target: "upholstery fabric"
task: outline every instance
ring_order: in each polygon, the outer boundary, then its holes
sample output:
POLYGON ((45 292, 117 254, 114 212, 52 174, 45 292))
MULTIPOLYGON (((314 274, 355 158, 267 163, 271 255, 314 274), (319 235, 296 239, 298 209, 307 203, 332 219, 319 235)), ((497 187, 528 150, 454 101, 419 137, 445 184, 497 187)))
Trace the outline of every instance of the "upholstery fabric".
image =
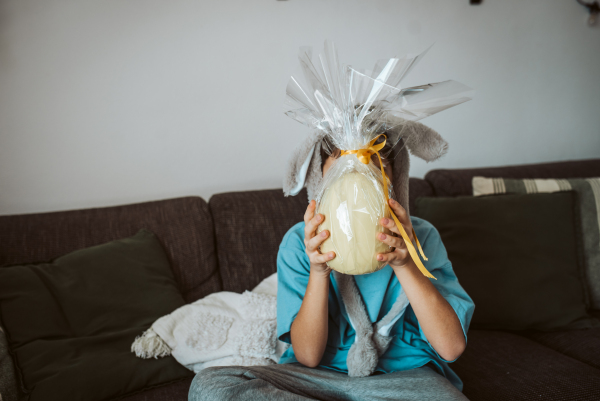
POLYGON ((137 393, 115 399, 115 400, 130 401, 188 401, 188 394, 193 377, 188 378, 152 388, 146 389, 137 393))
POLYGON ((531 332, 526 332, 522 334, 526 337, 563 354, 594 367, 600 370, 600 328, 591 328, 587 329, 552 332, 541 332, 537 331, 531 332))
POLYGON ((281 189, 271 190, 235 192, 212 195, 209 205, 214 221, 219 267, 225 291, 240 292, 252 289, 268 276, 276 272, 276 259, 279 245, 284 235, 290 227, 303 220, 303 216, 308 204, 307 194, 305 189, 295 196, 285 197, 281 189))
POLYGON ((534 164, 482 168, 460 169, 439 169, 428 172, 425 176, 425 180, 430 183, 436 196, 466 196, 472 194, 472 188, 471 181, 473 176, 513 178, 581 178, 596 177, 600 176, 600 159, 590 159, 584 160, 534 164))
POLYGON ((429 197, 434 196, 433 188, 431 186, 428 182, 422 179, 414 178, 411 177, 409 181, 409 200, 410 210, 409 214, 419 217, 417 208, 416 203, 417 199, 421 197, 429 197))
POLYGON ((146 228, 156 234, 165 250, 184 299, 189 303, 221 289, 217 267, 212 220, 207 203, 199 197, 184 197, 136 204, 110 207, 23 215, 0 216, 0 266, 47 261, 75 250, 134 235, 140 228, 146 228))
POLYGON ((539 400, 550 401, 590 401, 600 399, 600 370, 518 335, 506 332, 470 330, 467 347, 463 355, 451 366, 464 382, 463 392, 470 400, 501 401, 539 400))
POLYGON ((578 228, 578 206, 576 192, 571 191, 546 194, 521 194, 480 197, 444 197, 422 198, 417 202, 419 213, 438 229, 460 283, 476 304, 471 326, 475 329, 521 330, 526 329, 551 330, 600 326, 600 322, 587 315, 585 275, 581 251, 581 238, 578 228))

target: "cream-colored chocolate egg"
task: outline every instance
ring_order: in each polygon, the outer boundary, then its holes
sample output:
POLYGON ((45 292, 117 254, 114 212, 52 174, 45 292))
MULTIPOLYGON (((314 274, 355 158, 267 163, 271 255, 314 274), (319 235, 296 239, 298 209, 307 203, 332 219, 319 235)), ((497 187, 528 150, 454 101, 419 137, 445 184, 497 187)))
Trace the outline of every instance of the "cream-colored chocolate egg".
POLYGON ((329 267, 341 273, 355 275, 371 273, 381 269, 386 264, 376 260, 376 254, 388 252, 390 247, 377 239, 377 232, 391 233, 378 223, 382 217, 389 217, 384 198, 382 184, 364 174, 355 171, 344 174, 332 183, 323 195, 318 207, 318 212, 325 216, 325 220, 319 227, 319 232, 323 230, 329 230, 330 235, 322 244, 320 248, 321 253, 335 251, 336 257, 327 263, 329 267))

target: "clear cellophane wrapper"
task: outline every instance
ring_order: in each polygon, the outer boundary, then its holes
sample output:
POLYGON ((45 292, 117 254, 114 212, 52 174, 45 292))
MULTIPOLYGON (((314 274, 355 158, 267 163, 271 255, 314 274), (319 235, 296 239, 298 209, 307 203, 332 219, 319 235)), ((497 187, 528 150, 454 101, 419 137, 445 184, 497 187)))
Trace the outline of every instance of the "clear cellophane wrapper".
POLYGON ((322 144, 326 154, 334 154, 337 158, 325 175, 316 195, 317 211, 325 216, 325 220, 319 227, 319 231, 328 230, 330 235, 321 246, 321 253, 333 251, 337 256, 327 264, 334 270, 351 275, 372 273, 384 267, 386 263, 377 261, 376 254, 389 252, 391 248, 376 238, 379 232, 391 233, 379 223, 381 218, 390 216, 387 198, 394 198, 391 182, 374 162, 382 158, 385 166, 385 159, 402 137, 402 124, 406 121, 416 121, 468 100, 471 89, 455 81, 448 81, 407 88, 400 87, 401 81, 423 56, 425 52, 417 55, 378 61, 373 70, 360 70, 347 66, 340 66, 334 44, 326 41, 324 50, 317 60, 313 60, 310 48, 301 48, 299 58, 304 78, 303 82, 293 77, 289 81, 286 92, 286 114, 311 128, 323 131, 327 139, 322 144), (377 152, 366 153, 368 157, 359 158, 356 152, 382 142, 386 145, 377 152), (388 192, 386 197, 384 181, 387 185, 388 192))
POLYGON ((341 156, 331 168, 326 176, 317 200, 317 212, 325 215, 325 220, 319 227, 318 231, 326 230, 330 231, 330 237, 321 245, 320 252, 325 253, 331 251, 335 252, 336 257, 328 263, 329 267, 342 273, 351 275, 371 273, 384 267, 386 263, 378 261, 375 256, 379 253, 389 252, 390 247, 376 238, 377 234, 381 232, 391 234, 389 230, 378 223, 381 218, 390 216, 386 207, 386 200, 382 183, 383 178, 379 169, 372 163, 364 164, 357 159, 354 154, 341 156))

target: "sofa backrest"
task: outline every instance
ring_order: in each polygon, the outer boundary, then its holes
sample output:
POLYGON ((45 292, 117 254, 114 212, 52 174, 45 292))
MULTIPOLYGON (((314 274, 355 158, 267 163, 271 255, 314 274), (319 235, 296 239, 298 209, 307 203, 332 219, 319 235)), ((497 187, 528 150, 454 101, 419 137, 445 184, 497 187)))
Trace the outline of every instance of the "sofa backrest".
MULTIPOLYGON (((216 244, 220 272, 224 290, 238 292, 251 289, 277 270, 276 261, 279 245, 286 232, 297 223, 302 221, 308 202, 306 190, 295 196, 285 197, 281 189, 272 190, 233 192, 213 195, 208 202, 214 220, 216 244)), ((414 203, 419 196, 433 196, 433 190, 424 180, 411 178, 409 183, 411 208, 415 210, 414 203)))
POLYGON ((48 261, 72 251, 134 235, 140 228, 146 228, 155 233, 165 249, 181 291, 187 302, 192 302, 213 292, 220 291, 221 287, 214 242, 212 217, 209 212, 207 203, 200 197, 185 197, 130 205, 58 212, 4 216, 0 216, 0 266, 48 261))
POLYGON ((279 245, 286 232, 294 225, 302 220, 308 203, 306 189, 294 197, 285 197, 281 189, 269 190, 234 192, 213 195, 209 201, 209 206, 214 222, 217 253, 220 273, 225 291, 242 292, 259 284, 261 280, 276 272, 276 259, 279 245))
POLYGON ((507 178, 579 178, 600 177, 600 159, 583 160, 523 165, 516 165, 500 167, 473 168, 467 169, 444 169, 432 170, 426 174, 425 179, 431 186, 436 196, 465 196, 472 195, 472 177, 477 176, 507 178))

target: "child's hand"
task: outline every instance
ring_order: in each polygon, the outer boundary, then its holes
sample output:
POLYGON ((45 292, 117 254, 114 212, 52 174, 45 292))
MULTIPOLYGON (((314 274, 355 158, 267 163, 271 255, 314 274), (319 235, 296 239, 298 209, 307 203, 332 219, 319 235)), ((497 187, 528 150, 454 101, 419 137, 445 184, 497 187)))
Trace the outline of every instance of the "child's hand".
MULTIPOLYGON (((391 252, 376 255, 377 260, 387 262, 393 269, 405 266, 412 262, 411 258, 405 243, 399 232, 398 228, 392 218, 382 218, 379 223, 399 236, 393 236, 378 232, 377 237, 381 242, 393 247, 391 252)), ((409 216, 405 209, 397 202, 390 198, 389 203, 392 210, 404 228, 411 241, 414 241, 412 224, 409 216)))
POLYGON ((329 231, 325 230, 322 231, 317 235, 316 231, 318 226, 324 221, 324 216, 320 214, 315 215, 316 202, 312 199, 304 215, 305 229, 305 236, 304 241, 306 248, 306 252, 310 260, 310 268, 311 272, 329 274, 330 270, 326 263, 327 261, 332 260, 335 256, 335 252, 330 252, 326 254, 322 254, 318 251, 320 246, 329 236, 329 231))

